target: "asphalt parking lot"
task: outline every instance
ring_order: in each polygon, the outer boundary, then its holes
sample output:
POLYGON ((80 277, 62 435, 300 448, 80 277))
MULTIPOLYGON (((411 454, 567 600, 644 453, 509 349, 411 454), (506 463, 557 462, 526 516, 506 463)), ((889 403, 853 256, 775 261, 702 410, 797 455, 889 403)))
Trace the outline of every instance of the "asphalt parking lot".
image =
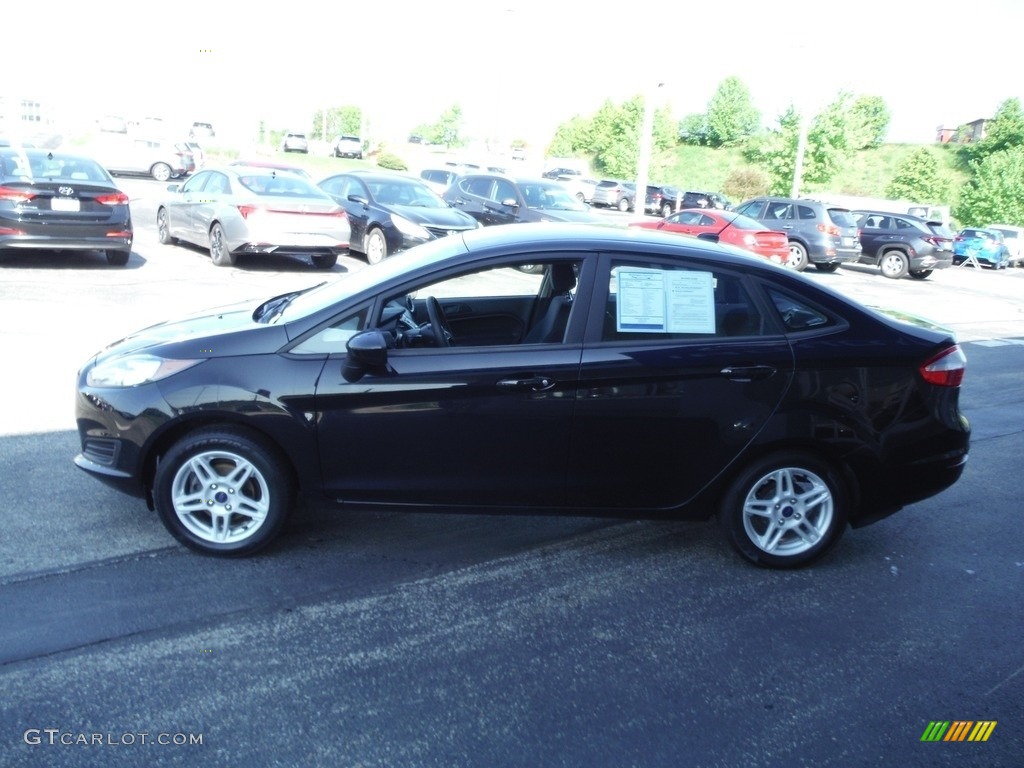
MULTIPOLYGON (((747 566, 728 549, 715 525, 566 519, 339 512, 303 503, 280 545, 259 557, 235 562, 201 557, 176 546, 144 504, 106 489, 71 466, 77 446, 72 407, 76 367, 101 346, 137 328, 189 311, 320 282, 325 274, 300 261, 241 261, 237 269, 214 268, 202 250, 156 243, 155 206, 161 184, 126 179, 137 227, 135 251, 127 268, 109 268, 101 255, 0 256, 0 341, 8 356, 0 386, 0 656, 0 765, 661 766, 1021 766, 1024 740, 1024 653, 1020 642, 1024 549, 1020 533, 1020 458, 1024 453, 1024 269, 999 272, 952 268, 923 281, 888 280, 866 266, 809 276, 865 301, 928 317, 956 331, 969 359, 961 406, 973 424, 971 461, 960 483, 869 528, 850 531, 829 557, 810 569, 774 573, 747 566), (986 742, 922 742, 931 721, 997 722, 986 742)), ((362 261, 343 257, 330 274, 362 268, 362 261)))

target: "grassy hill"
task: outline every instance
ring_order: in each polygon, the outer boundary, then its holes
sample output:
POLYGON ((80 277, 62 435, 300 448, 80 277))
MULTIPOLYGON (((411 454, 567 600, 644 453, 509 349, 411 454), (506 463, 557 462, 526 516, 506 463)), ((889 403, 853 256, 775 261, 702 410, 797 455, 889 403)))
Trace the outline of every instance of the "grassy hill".
MULTIPOLYGON (((843 195, 884 198, 886 187, 904 161, 922 145, 915 144, 889 144, 856 152, 827 186, 805 185, 802 194, 826 192, 843 195)), ((725 192, 728 197, 737 198, 727 187, 727 180, 734 171, 749 167, 740 150, 735 148, 714 149, 707 147, 680 145, 667 163, 665 171, 657 173, 656 182, 676 185, 688 189, 702 189, 725 192)), ((951 179, 951 198, 967 180, 967 174, 956 166, 955 147, 936 144, 932 146, 941 168, 951 179)), ((933 201, 945 205, 954 205, 956 200, 933 201)))

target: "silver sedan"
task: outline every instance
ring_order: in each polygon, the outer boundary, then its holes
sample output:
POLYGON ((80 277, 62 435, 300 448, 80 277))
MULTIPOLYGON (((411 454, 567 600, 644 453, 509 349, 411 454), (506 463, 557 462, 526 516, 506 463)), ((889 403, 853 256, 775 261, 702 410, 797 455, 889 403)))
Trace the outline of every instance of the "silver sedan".
POLYGON ((308 256, 316 267, 326 269, 333 267, 339 254, 347 252, 350 234, 349 224, 345 210, 309 181, 294 174, 257 166, 233 166, 203 169, 183 184, 169 185, 167 198, 159 205, 157 213, 158 234, 161 244, 171 244, 181 240, 209 249, 213 263, 219 266, 232 266, 240 254, 308 256))

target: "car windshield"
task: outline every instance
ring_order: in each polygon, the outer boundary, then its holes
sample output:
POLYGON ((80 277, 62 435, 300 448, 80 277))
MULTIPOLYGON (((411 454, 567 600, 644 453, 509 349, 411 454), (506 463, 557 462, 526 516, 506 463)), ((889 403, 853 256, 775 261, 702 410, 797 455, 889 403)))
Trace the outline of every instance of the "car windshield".
POLYGON ((730 219, 731 217, 730 225, 736 229, 758 231, 762 231, 766 229, 765 225, 760 222, 741 214, 732 214, 723 218, 730 219))
POLYGON ((82 181, 106 183, 112 183, 108 175, 98 163, 89 159, 43 151, 27 152, 23 150, 12 149, 0 152, 0 175, 11 177, 58 179, 70 181, 82 181))
POLYGON ((367 184, 374 199, 379 203, 387 205, 398 205, 428 208, 448 208, 448 204, 433 191, 424 185, 418 183, 399 180, 368 181, 367 184))
POLYGON ((341 276, 336 280, 322 284, 311 290, 293 297, 281 313, 282 320, 289 322, 306 317, 329 307, 343 300, 371 290, 377 286, 403 274, 407 271, 411 272, 456 253, 467 253, 466 248, 460 236, 453 235, 424 243, 403 252, 400 258, 389 258, 378 263, 341 276))
POLYGON ((262 196, 277 196, 321 199, 325 197, 324 193, 305 179, 295 174, 288 172, 271 171, 257 172, 239 175, 239 182, 248 190, 262 196))
POLYGON ((526 183, 520 185, 521 192, 527 203, 527 208, 536 209, 581 211, 587 210, 585 204, 581 203, 565 188, 556 184, 536 184, 526 183))

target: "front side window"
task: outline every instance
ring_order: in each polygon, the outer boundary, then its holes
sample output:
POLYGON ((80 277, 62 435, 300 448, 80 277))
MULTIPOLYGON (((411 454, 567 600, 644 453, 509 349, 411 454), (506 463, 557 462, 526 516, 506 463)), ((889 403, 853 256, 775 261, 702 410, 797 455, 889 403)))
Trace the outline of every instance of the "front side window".
POLYGON ((601 341, 611 342, 629 340, 673 341, 706 337, 758 336, 763 333, 762 316, 739 276, 714 270, 620 260, 613 262, 601 341))

